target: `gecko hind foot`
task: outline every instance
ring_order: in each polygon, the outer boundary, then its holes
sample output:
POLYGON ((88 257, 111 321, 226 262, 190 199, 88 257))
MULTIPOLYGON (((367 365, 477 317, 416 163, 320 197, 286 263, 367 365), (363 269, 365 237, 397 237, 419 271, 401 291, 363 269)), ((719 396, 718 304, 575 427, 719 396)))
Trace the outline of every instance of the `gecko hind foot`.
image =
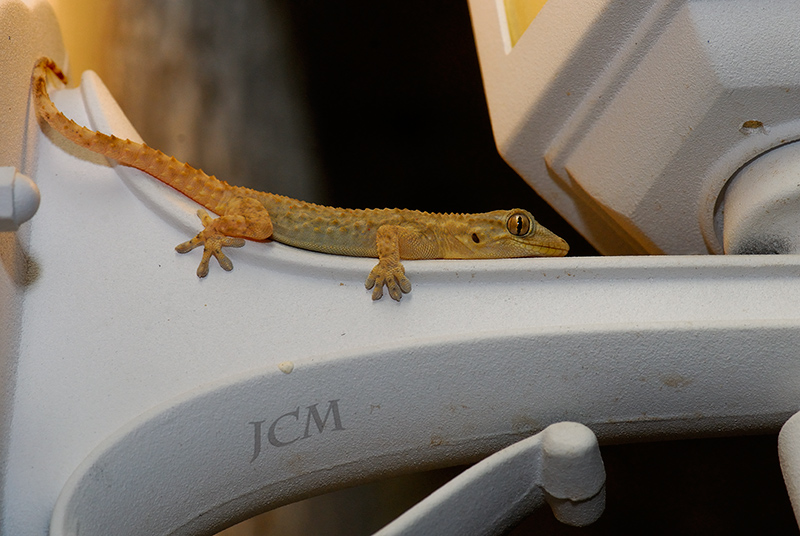
POLYGON ((403 264, 390 265, 384 264, 379 262, 371 271, 365 283, 365 288, 373 290, 372 297, 373 300, 379 300, 383 295, 383 289, 384 285, 387 287, 390 297, 396 301, 400 301, 403 293, 410 293, 412 286, 410 280, 405 276, 403 264))
POLYGON ((201 278, 206 277, 209 271, 209 261, 212 256, 216 258, 221 268, 227 271, 233 270, 233 263, 222 251, 222 247, 241 247, 245 245, 245 240, 241 238, 227 236, 216 231, 211 222, 213 221, 205 211, 201 210, 197 212, 206 228, 193 238, 176 246, 175 250, 180 253, 187 253, 201 245, 204 247, 203 255, 200 263, 197 269, 197 276, 201 278))

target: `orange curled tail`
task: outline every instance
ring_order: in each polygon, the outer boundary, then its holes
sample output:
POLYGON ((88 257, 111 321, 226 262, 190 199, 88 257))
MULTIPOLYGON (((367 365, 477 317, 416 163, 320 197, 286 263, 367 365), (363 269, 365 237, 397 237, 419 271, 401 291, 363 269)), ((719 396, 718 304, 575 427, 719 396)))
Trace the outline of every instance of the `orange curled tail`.
POLYGON ((103 134, 79 125, 65 116, 55 106, 49 96, 47 89, 48 72, 52 72, 65 83, 67 78, 51 58, 41 57, 35 64, 32 75, 32 86, 37 117, 47 123, 62 135, 78 145, 97 153, 113 159, 121 164, 133 167, 141 170, 170 186, 212 211, 219 213, 233 188, 226 183, 206 174, 202 171, 143 144, 103 134))
POLYGON ((46 83, 47 70, 51 71, 65 86, 68 82, 68 78, 58 66, 55 61, 48 57, 44 56, 36 60, 33 76, 34 81, 38 78, 43 78, 46 83))

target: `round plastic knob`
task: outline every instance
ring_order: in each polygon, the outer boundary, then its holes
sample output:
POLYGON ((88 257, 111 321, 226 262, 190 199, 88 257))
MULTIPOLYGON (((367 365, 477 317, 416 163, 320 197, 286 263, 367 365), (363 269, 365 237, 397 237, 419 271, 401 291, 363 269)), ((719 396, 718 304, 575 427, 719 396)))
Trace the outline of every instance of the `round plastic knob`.
POLYGON ((21 224, 29 220, 36 212, 40 203, 40 192, 35 183, 28 177, 20 173, 13 167, 0 167, 0 231, 16 231, 21 224))

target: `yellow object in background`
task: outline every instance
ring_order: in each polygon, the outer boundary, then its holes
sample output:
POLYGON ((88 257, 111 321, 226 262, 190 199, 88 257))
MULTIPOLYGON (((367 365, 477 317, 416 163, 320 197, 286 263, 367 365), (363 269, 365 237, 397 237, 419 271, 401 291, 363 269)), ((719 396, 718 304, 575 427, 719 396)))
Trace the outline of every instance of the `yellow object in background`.
POLYGON ((59 22, 61 28, 63 40, 69 56, 69 64, 70 86, 75 87, 79 84, 81 73, 85 70, 90 69, 94 70, 105 79, 109 78, 106 67, 108 59, 106 54, 114 38, 113 3, 106 0, 50 0, 59 22))
POLYGON ((517 42, 545 4, 547 0, 504 0, 504 4, 511 44, 512 48, 517 42))

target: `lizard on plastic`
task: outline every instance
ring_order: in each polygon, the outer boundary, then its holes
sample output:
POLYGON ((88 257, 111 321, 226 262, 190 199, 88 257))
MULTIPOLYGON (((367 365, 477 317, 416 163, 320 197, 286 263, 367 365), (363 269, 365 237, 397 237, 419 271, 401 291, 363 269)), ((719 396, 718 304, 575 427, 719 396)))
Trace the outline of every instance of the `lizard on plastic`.
POLYGON ((47 91, 48 72, 52 72, 65 84, 67 78, 50 58, 40 58, 33 67, 32 84, 37 116, 74 143, 126 165, 142 170, 182 193, 219 217, 212 219, 204 209, 197 210, 204 228, 194 238, 175 247, 178 252, 186 253, 202 245, 204 250, 196 275, 202 278, 208 274, 210 257, 214 256, 224 270, 232 270, 233 264, 222 251, 222 247, 242 247, 246 239, 258 241, 274 240, 295 247, 330 254, 378 258, 378 262, 367 277, 365 287, 372 290, 372 300, 381 299, 385 285, 391 297, 397 301, 412 289, 400 259, 487 259, 567 255, 569 247, 565 241, 536 222, 530 213, 522 209, 502 210, 476 214, 442 214, 403 209, 343 209, 314 204, 279 195, 231 185, 146 145, 97 132, 79 125, 62 114, 51 101, 47 91))

